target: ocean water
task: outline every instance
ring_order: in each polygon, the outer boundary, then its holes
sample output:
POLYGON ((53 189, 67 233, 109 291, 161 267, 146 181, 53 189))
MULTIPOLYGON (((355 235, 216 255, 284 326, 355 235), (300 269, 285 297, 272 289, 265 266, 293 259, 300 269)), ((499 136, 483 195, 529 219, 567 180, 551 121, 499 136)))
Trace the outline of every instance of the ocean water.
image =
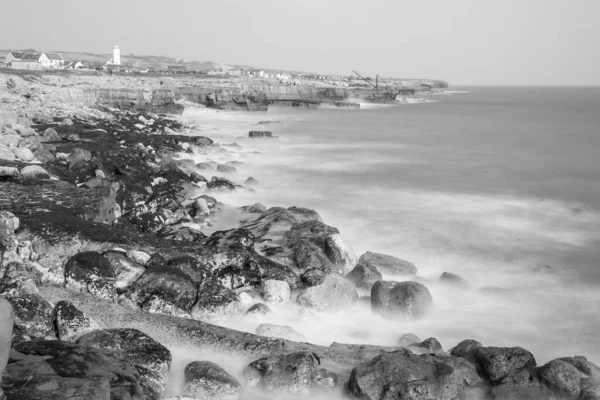
POLYGON ((472 87, 450 95, 428 96, 430 102, 392 105, 365 105, 359 110, 324 108, 316 110, 277 108, 258 114, 214 112, 209 110, 189 111, 183 116, 197 124, 195 133, 213 138, 229 151, 210 157, 196 156, 197 161, 241 160, 248 164, 226 177, 240 184, 250 175, 261 182, 255 192, 216 196, 231 207, 259 203, 269 206, 298 206, 316 209, 327 224, 335 226, 358 255, 368 251, 384 253, 413 262, 419 270, 419 280, 429 287, 435 303, 430 315, 420 321, 388 320, 371 313, 368 307, 357 305, 354 309, 334 314, 303 314, 293 305, 281 306, 265 321, 231 320, 221 324, 252 333, 260 321, 290 325, 312 342, 326 345, 336 342, 394 345, 401 334, 411 332, 422 338, 437 337, 446 351, 465 338, 480 340, 485 346, 521 346, 531 351, 540 365, 556 357, 582 355, 600 364, 600 88, 496 88, 472 87), (471 291, 449 288, 436 282, 443 271, 457 273, 473 285, 471 291), (247 139, 248 130, 271 129, 278 139, 247 139), (283 125, 259 126, 259 120, 283 121, 283 125), (237 142, 241 148, 225 145, 237 142))

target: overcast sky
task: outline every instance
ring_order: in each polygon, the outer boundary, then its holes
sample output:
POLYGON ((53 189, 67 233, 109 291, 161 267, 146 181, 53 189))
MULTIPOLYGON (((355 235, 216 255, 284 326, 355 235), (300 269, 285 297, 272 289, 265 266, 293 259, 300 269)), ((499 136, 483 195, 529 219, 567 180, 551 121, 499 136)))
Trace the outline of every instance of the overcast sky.
POLYGON ((110 53, 114 45, 120 45, 123 54, 165 55, 190 60, 213 61, 267 68, 278 68, 337 74, 350 74, 352 70, 389 76, 444 79, 453 84, 534 85, 600 85, 600 0, 211 0, 0 0, 0 48, 77 51, 110 53))

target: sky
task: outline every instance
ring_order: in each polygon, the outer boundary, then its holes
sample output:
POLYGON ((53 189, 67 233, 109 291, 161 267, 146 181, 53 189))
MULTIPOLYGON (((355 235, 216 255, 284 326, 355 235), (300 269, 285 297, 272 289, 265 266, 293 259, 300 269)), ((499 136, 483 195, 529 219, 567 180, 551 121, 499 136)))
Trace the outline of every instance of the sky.
POLYGON ((347 75, 353 70, 366 74, 412 78, 444 79, 455 85, 600 85, 600 0, 212 0, 51 0, 0 0, 0 49, 34 48, 41 51, 82 51, 94 53, 110 53, 114 45, 119 45, 123 54, 162 55, 189 60, 221 62, 267 68, 347 75))

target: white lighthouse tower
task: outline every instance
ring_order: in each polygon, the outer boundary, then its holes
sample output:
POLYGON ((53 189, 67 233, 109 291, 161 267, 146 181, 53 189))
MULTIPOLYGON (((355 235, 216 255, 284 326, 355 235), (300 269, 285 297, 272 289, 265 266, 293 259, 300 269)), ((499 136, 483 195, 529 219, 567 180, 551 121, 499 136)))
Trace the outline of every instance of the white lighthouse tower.
POLYGON ((120 51, 119 46, 115 46, 113 52, 113 57, 112 64, 117 65, 121 65, 120 51))

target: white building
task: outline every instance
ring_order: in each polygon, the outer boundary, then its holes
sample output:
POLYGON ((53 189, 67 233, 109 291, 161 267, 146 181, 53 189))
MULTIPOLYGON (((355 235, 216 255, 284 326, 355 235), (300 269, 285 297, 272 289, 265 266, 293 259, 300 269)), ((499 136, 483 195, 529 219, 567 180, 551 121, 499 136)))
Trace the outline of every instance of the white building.
POLYGON ((224 64, 220 63, 221 64, 216 65, 211 69, 207 72, 207 75, 229 75, 230 72, 232 68, 224 64))
POLYGON ((113 50, 113 57, 110 63, 114 65, 121 65, 120 49, 119 46, 115 46, 113 50))

